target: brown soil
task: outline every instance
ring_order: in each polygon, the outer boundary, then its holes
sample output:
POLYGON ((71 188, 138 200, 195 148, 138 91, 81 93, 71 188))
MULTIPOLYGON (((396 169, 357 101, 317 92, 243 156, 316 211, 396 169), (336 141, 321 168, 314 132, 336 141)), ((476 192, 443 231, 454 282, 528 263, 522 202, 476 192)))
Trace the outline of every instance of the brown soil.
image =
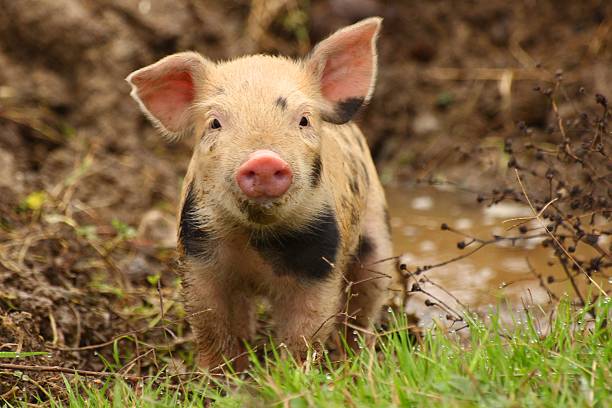
MULTIPOLYGON (((215 60, 257 51, 301 56, 327 33, 370 14, 385 17, 380 43, 380 74, 373 103, 360 116, 384 179, 443 178, 466 185, 482 187, 483 175, 498 176, 504 139, 520 120, 543 130, 552 123, 547 98, 532 88, 552 86, 556 70, 562 70, 567 98, 558 108, 565 113, 591 105, 593 91, 612 96, 612 4, 608 1, 525 2, 491 1, 457 2, 389 2, 372 0, 280 1, 263 2, 188 0, 165 1, 71 0, 0 0, 0 200, 0 351, 52 351, 50 356, 28 358, 27 363, 100 370, 105 366, 97 352, 112 360, 112 346, 80 349, 114 339, 120 333, 133 333, 119 343, 125 351, 171 344, 175 355, 159 352, 156 358, 142 358, 130 371, 143 373, 189 351, 189 330, 182 322, 183 314, 173 266, 173 220, 181 181, 190 156, 190 139, 167 145, 139 112, 123 79, 128 73, 175 51, 194 49, 215 60), (474 146, 484 146, 480 156, 466 153, 474 146), (160 313, 160 292, 165 306, 160 313)), ((10 399, 36 387, 35 382, 61 388, 59 373, 32 373, 29 381, 4 371, 0 373, 0 398, 10 399)))

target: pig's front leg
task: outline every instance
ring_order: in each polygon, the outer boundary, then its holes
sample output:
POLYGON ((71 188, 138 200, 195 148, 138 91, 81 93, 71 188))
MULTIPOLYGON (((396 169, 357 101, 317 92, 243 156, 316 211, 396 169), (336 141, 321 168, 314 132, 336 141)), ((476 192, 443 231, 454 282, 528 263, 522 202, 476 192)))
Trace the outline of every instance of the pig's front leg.
POLYGON ((298 359, 302 359, 310 345, 315 346, 320 342, 324 342, 334 328, 338 318, 339 305, 340 277, 333 276, 321 281, 305 282, 297 284, 272 300, 276 326, 277 343, 284 343, 290 352, 298 359))
POLYGON ((236 359, 231 363, 239 371, 248 367, 248 357, 245 353, 244 342, 253 338, 255 331, 255 324, 253 300, 249 294, 229 280, 221 280, 219 271, 195 268, 185 274, 184 285, 186 304, 189 315, 189 321, 194 332, 198 353, 198 363, 201 368, 213 369, 228 360, 236 359))

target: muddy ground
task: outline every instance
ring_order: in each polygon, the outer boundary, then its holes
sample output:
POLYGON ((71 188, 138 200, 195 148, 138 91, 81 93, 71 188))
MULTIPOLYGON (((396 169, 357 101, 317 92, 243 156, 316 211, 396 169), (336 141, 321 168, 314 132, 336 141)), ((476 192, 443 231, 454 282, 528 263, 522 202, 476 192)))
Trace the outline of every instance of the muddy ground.
MULTIPOLYGON (((159 352, 127 367, 131 373, 144 373, 169 361, 168 345, 178 358, 189 354, 189 330, 184 323, 174 264, 174 217, 180 185, 190 155, 191 139, 169 144, 162 140, 129 97, 125 75, 170 53, 191 48, 213 59, 226 59, 252 51, 304 56, 312 45, 337 28, 373 14, 385 17, 379 48, 380 74, 374 100, 359 116, 384 181, 440 180, 486 191, 506 176, 507 157, 503 154, 504 139, 514 134, 518 122, 543 132, 555 122, 546 93, 562 72, 563 91, 558 110, 567 116, 596 109, 594 92, 612 96, 612 4, 608 1, 550 1, 390 2, 371 0, 287 1, 127 0, 0 0, 0 271, 0 351, 50 351, 49 355, 29 358, 27 363, 95 370, 104 370, 103 356, 112 361, 112 341, 119 334, 128 332, 120 347, 138 353, 153 348, 159 352)), ((61 388, 59 373, 33 373, 26 379, 8 371, 0 373, 0 397, 10 399, 37 382, 61 388)))

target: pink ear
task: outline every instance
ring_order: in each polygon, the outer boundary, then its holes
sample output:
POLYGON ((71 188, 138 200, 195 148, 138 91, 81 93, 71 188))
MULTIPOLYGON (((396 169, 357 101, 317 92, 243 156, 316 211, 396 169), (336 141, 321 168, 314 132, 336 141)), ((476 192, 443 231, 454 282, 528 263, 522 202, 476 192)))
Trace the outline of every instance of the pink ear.
POLYGON ((191 52, 185 52, 168 56, 153 64, 131 73, 126 79, 132 86, 131 96, 137 101, 143 111, 163 132, 173 136, 178 136, 190 129, 189 110, 193 103, 196 93, 197 84, 201 81, 204 74, 204 68, 206 61, 201 55, 191 52))
POLYGON ((369 18, 340 30, 319 44, 314 50, 308 65, 319 79, 321 93, 327 104, 327 110, 323 109, 324 119, 334 123, 340 124, 349 121, 352 117, 363 104, 369 101, 374 88, 377 66, 376 39, 380 30, 382 18, 377 17, 369 18))

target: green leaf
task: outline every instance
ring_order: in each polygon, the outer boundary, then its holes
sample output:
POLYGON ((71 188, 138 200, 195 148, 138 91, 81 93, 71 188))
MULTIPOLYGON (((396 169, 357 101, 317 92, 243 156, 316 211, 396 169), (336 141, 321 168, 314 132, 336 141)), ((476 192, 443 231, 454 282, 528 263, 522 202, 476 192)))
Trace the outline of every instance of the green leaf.
POLYGON ((445 108, 454 103, 455 97, 453 93, 447 91, 440 93, 437 97, 436 102, 436 106, 440 107, 441 108, 445 108))
POLYGON ((123 239, 130 239, 136 236, 136 230, 132 227, 122 221, 118 219, 112 219, 111 224, 116 231, 118 236, 123 239))
POLYGON ((161 277, 161 274, 158 273, 153 275, 148 275, 147 278, 146 278, 149 283, 150 284, 155 287, 159 281, 161 277))
POLYGON ((97 240, 98 238, 97 231, 97 227, 94 225, 83 225, 85 226, 80 226, 76 228, 76 231, 78 235, 83 237, 90 241, 97 240))

